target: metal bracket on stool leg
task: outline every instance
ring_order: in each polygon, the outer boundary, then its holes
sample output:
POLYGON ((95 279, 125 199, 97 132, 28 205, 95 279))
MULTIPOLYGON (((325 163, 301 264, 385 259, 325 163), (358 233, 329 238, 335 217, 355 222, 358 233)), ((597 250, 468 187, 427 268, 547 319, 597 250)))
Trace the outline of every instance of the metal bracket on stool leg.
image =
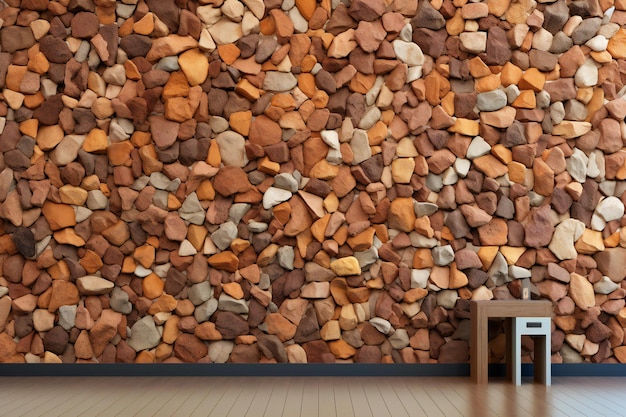
POLYGON ((535 357, 534 376, 536 381, 541 382, 548 386, 551 384, 551 318, 529 317, 517 317, 512 319, 512 330, 511 334, 512 340, 512 377, 515 384, 520 386, 521 382, 521 339, 522 335, 527 335, 534 336, 535 344, 535 357))

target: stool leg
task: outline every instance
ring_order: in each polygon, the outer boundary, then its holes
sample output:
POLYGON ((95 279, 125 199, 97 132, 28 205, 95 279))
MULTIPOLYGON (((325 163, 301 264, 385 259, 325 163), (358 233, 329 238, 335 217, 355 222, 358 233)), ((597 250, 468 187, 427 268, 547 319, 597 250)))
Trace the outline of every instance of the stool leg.
POLYGON ((515 385, 521 385, 521 330, 517 319, 515 317, 512 321, 512 337, 511 356, 510 361, 511 359, 512 380, 515 385))
POLYGON ((550 334, 546 336, 539 336, 535 337, 535 381, 545 384, 547 386, 551 385, 551 349, 550 334))

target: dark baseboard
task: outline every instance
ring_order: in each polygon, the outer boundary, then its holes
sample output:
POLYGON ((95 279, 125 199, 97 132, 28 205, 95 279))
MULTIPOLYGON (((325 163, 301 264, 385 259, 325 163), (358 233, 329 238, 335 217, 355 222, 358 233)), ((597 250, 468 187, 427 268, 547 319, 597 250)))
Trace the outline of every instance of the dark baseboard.
MULTIPOLYGON (((163 376, 283 376, 289 377, 300 376, 373 376, 388 377, 399 376, 408 377, 431 376, 469 376, 469 364, 0 364, 0 377, 21 376, 142 376, 150 377, 163 376)), ((626 364, 552 364, 552 376, 589 376, 626 377, 626 364)), ((505 364, 489 364, 489 377, 505 377, 505 364)), ((522 375, 532 375, 532 364, 522 364, 522 375)))

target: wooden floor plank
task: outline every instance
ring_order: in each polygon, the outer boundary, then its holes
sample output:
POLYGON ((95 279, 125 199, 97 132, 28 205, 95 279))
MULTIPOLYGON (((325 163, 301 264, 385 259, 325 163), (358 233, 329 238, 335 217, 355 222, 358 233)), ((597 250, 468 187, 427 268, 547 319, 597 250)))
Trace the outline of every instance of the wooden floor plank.
POLYGON ((266 408, 277 380, 276 378, 271 378, 265 377, 259 379, 258 388, 252 401, 253 402, 253 406, 249 408, 244 417, 262 417, 265 413, 266 408))
POLYGON ((319 417, 319 404, 318 400, 319 396, 319 378, 304 378, 303 390, 302 395, 302 407, 300 413, 300 417, 319 417))
POLYGON ((368 405, 371 410, 373 416, 378 417, 400 417, 401 414, 391 413, 389 408, 379 390, 378 387, 380 385, 376 378, 363 378, 362 380, 363 390, 367 400, 368 405))
POLYGON ((371 409, 364 391, 362 381, 361 379, 356 379, 348 382, 348 388, 349 396, 351 400, 352 406, 355 416, 362 417, 375 417, 371 409))
POLYGON ((563 377, 553 378, 550 388, 525 378, 521 386, 515 386, 510 381, 495 379, 484 385, 475 385, 466 377, 240 377, 0 377, 0 416, 14 417, 95 416, 218 416, 275 417, 282 416, 321 417, 382 417, 445 416, 508 417, 611 416, 625 415, 626 398, 623 394, 626 378, 620 377, 563 377))
POLYGON ((406 378, 394 378, 394 382, 388 386, 392 388, 400 400, 403 406, 410 416, 423 417, 427 417, 425 410, 408 389, 404 380, 406 378))
POLYGON ((404 382, 407 388, 417 403, 421 405, 427 416, 437 416, 446 417, 445 413, 431 397, 424 387, 425 385, 430 384, 432 380, 428 378, 428 382, 421 378, 415 379, 405 379, 404 382))
POLYGON ((334 399, 336 414, 339 417, 354 417, 355 415, 350 397, 349 388, 349 378, 340 377, 332 381, 333 383, 334 399))
POLYGON ((335 392, 333 388, 333 378, 328 377, 324 377, 319 379, 318 386, 318 417, 337 417, 335 401, 335 392))
POLYGON ((289 387, 290 379, 280 379, 274 386, 266 407, 265 411, 263 415, 266 417, 274 417, 281 416, 283 412, 284 407, 284 403, 286 398, 288 387, 289 387))
POLYGON ((202 392, 203 395, 201 400, 196 405, 189 415, 195 417, 206 416, 210 414, 220 401, 224 395, 228 395, 228 391, 238 382, 235 378, 218 377, 214 377, 215 381, 215 384, 212 389, 208 390, 203 389, 202 392))
POLYGON ((291 417, 295 416, 300 415, 302 407, 303 383, 304 382, 302 377, 291 378, 291 382, 288 389, 286 398, 284 404, 282 415, 284 417, 291 417))

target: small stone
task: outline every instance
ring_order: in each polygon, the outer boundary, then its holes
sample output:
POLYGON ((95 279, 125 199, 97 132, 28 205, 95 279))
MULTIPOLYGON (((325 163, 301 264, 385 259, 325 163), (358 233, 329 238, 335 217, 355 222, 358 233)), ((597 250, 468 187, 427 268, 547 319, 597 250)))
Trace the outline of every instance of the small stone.
POLYGON ((77 287, 81 294, 86 295, 92 295, 109 294, 112 290, 114 286, 114 283, 103 278, 96 276, 90 275, 86 276, 77 278, 76 283, 77 287))
POLYGON ((330 263, 330 267, 333 272, 338 276, 342 276, 361 275, 361 268, 358 261, 355 257, 350 256, 335 260, 330 263))
POLYGON ((569 285, 569 295, 581 310, 585 311, 595 306, 595 298, 593 285, 589 282, 587 278, 576 273, 572 273, 569 285))

